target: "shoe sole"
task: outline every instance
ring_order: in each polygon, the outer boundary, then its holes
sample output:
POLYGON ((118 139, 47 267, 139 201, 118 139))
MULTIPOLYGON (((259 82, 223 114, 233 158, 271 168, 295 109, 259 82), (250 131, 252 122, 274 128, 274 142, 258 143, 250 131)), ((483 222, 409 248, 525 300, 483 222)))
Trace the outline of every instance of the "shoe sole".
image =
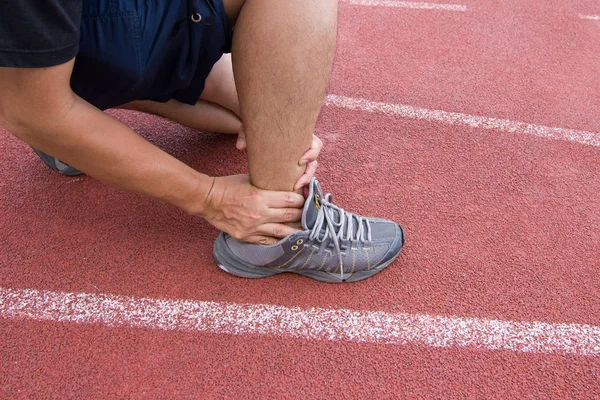
MULTIPOLYGON (((355 282, 366 279, 376 274, 392 264, 399 255, 400 251, 391 259, 379 265, 368 270, 344 274, 343 277, 338 273, 312 270, 300 271, 294 271, 282 270, 265 267, 253 267, 247 265, 233 255, 227 254, 219 250, 216 245, 219 240, 225 241, 222 231, 214 244, 213 251, 213 256, 219 268, 228 273, 238 277, 255 279, 268 277, 283 273, 292 273, 308 277, 322 282, 333 283, 355 282)), ((402 248, 404 244, 404 234, 403 232, 402 243, 402 248)))

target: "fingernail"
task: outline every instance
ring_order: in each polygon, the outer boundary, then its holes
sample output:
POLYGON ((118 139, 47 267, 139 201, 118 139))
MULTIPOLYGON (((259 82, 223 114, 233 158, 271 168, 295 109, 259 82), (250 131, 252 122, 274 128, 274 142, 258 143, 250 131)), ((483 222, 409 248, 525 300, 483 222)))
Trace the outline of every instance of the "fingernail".
POLYGON ((237 146, 244 146, 245 144, 245 140, 244 140, 240 138, 238 138, 237 142, 237 146))
POLYGON ((302 166, 308 164, 309 160, 305 159, 301 159, 303 160, 300 160, 299 165, 302 166))

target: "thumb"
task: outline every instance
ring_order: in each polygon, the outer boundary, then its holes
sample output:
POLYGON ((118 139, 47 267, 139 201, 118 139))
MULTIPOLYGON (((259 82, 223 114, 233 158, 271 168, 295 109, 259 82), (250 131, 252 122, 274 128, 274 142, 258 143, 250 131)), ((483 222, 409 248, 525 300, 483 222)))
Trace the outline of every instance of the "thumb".
POLYGON ((250 237, 243 241, 248 241, 246 242, 251 243, 268 246, 278 243, 278 239, 272 237, 262 236, 254 236, 250 237))

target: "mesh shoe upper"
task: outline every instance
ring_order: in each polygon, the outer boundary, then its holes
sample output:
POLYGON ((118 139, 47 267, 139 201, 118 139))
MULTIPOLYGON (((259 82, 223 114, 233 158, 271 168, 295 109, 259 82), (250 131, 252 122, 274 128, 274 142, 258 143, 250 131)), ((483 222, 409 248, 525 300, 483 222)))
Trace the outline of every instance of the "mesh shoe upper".
POLYGON ((272 246, 264 246, 242 243, 228 236, 225 236, 227 247, 238 258, 257 267, 265 267, 285 271, 319 271, 344 274, 369 270, 395 257, 403 245, 403 236, 401 228, 394 222, 382 219, 368 218, 349 213, 333 204, 331 194, 324 195, 318 181, 313 177, 309 186, 309 193, 303 209, 302 222, 304 230, 293 234, 272 246))

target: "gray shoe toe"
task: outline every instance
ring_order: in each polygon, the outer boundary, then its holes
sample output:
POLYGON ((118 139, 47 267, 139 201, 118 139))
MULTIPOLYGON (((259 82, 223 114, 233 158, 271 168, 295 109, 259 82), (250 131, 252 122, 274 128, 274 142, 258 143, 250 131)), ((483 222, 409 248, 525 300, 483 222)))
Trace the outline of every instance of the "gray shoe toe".
POLYGON ((400 252, 403 246, 405 241, 405 237, 403 229, 400 225, 396 224, 395 229, 396 227, 396 236, 390 247, 390 248, 380 263, 384 263, 395 258, 400 252))

